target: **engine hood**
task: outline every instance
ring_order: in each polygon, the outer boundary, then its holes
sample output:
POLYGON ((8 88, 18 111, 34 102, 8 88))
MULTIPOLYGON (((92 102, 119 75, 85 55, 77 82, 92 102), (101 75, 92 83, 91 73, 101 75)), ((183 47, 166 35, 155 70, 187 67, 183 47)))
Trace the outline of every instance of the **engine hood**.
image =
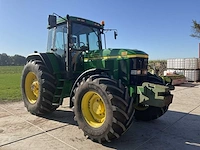
POLYGON ((134 49, 112 49, 108 48, 110 49, 106 49, 100 50, 90 51, 85 55, 84 60, 90 59, 88 60, 101 59, 103 60, 108 59, 121 59, 134 58, 138 57, 136 58, 148 58, 148 54, 140 50, 134 49))

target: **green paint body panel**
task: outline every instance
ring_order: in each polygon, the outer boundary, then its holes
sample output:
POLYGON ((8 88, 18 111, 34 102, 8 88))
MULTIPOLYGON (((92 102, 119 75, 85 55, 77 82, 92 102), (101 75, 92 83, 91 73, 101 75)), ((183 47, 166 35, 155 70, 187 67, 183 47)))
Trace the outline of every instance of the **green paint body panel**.
MULTIPOLYGON (((129 85, 130 75, 130 67, 129 63, 130 59, 128 58, 148 58, 147 54, 143 52, 138 50, 124 49, 104 49, 106 50, 102 50, 90 51, 84 54, 83 63, 84 61, 84 66, 82 69, 82 71, 78 70, 77 72, 75 69, 74 73, 79 74, 80 74, 84 71, 93 68, 105 68, 110 70, 110 73, 116 80, 121 79, 122 81, 129 89, 130 96, 134 96, 134 104, 138 104, 141 103, 145 105, 149 105, 158 107, 162 107, 166 105, 171 103, 172 99, 173 96, 169 93, 169 88, 166 86, 159 85, 146 82, 144 83, 140 86, 134 86, 130 84, 129 85), (121 76, 119 76, 119 70, 125 68, 124 70, 126 70, 124 79, 123 80, 121 76), (119 61, 124 61, 124 63, 123 67, 119 67, 119 61)), ((54 76, 55 74, 57 81, 57 85, 55 86, 59 89, 55 91, 55 95, 60 95, 61 95, 59 100, 56 96, 55 97, 53 101, 54 103, 61 104, 64 97, 66 97, 70 96, 70 92, 74 82, 74 80, 68 80, 63 78, 62 73, 59 69, 59 65, 57 61, 54 53, 48 53, 48 56, 51 62, 54 72, 54 76), (61 94, 59 93, 59 90, 61 90, 61 94)))
POLYGON ((65 77, 65 72, 64 72, 58 68, 60 68, 60 67, 56 57, 54 53, 47 53, 48 58, 50 59, 51 65, 53 69, 54 72, 52 73, 55 75, 56 79, 56 90, 54 94, 53 104, 54 103, 61 105, 64 97, 68 97, 72 86, 73 81, 69 80, 66 80, 65 77))
MULTIPOLYGON (((83 58, 84 64, 84 68, 83 66, 82 71, 78 70, 73 73, 77 74, 81 74, 84 71, 93 68, 101 68, 101 69, 105 68, 110 70, 110 74, 117 80, 120 79, 119 74, 118 76, 119 68, 118 62, 122 60, 126 61, 125 62, 124 66, 126 71, 126 79, 123 80, 125 81, 129 81, 130 67, 129 62, 129 58, 140 57, 148 58, 148 56, 147 54, 143 52, 138 50, 124 49, 103 49, 105 50, 88 51, 90 52, 84 54, 84 60, 83 58)), ((71 88, 73 84, 74 80, 68 81, 69 80, 63 81, 65 83, 59 82, 60 78, 62 80, 63 78, 61 74, 62 74, 60 69, 59 71, 59 65, 57 61, 56 57, 54 53, 47 53, 51 63, 54 73, 52 73, 56 76, 57 82, 58 80, 57 86, 60 87, 64 86, 63 89, 61 96, 64 97, 69 96, 71 88)), ((58 100, 54 100, 55 103, 58 100)), ((56 93, 54 94, 58 94, 60 93, 56 93)), ((126 85, 128 84, 126 83, 125 83, 126 85)), ((133 89, 135 88, 133 87, 132 87, 133 89)))
POLYGON ((130 80, 130 67, 129 58, 148 58, 148 55, 144 52, 139 50, 133 49, 106 49, 104 50, 100 50, 92 51, 88 53, 85 54, 84 59, 84 66, 85 70, 93 68, 105 68, 110 70, 111 75, 113 75, 116 80, 121 79, 121 77, 119 77, 119 71, 123 69, 126 70, 123 72, 127 75, 121 80, 123 80, 125 85, 127 85, 129 80, 130 80), (119 61, 123 61, 123 67, 120 68, 119 63, 119 61))

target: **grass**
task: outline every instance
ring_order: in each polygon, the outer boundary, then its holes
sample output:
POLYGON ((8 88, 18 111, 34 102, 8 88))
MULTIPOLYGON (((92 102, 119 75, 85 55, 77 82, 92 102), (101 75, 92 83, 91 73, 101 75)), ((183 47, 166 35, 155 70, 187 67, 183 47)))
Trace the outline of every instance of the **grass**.
POLYGON ((20 90, 21 75, 23 67, 24 66, 0 66, 0 101, 16 101, 21 100, 21 88, 20 90))

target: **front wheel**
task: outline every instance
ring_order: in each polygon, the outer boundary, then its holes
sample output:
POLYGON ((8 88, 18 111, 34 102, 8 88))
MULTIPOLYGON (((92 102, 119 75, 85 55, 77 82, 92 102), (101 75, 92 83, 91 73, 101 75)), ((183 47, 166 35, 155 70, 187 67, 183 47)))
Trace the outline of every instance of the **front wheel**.
POLYGON ((149 106, 147 107, 145 108, 147 109, 141 110, 135 109, 135 113, 134 115, 136 120, 148 121, 153 120, 154 120, 160 117, 168 110, 168 106, 165 106, 160 108, 160 107, 149 106))
POLYGON ((103 141, 109 141, 116 138, 119 138, 131 125, 134 112, 134 109, 129 98, 128 93, 125 87, 121 84, 120 84, 106 76, 98 75, 93 75, 86 80, 88 81, 83 80, 75 90, 74 101, 74 107, 75 119, 78 123, 79 127, 83 130, 84 134, 93 140, 101 143, 103 141))
MULTIPOLYGON (((160 117, 167 112, 168 108, 168 106, 166 106, 159 108, 161 107, 147 106, 143 106, 142 104, 140 105, 135 107, 135 113, 134 115, 136 120, 149 121, 154 120, 160 117)), ((155 84, 164 85, 164 83, 162 79, 162 78, 159 77, 155 75, 153 75, 149 73, 148 74, 147 82, 153 83, 155 84)))

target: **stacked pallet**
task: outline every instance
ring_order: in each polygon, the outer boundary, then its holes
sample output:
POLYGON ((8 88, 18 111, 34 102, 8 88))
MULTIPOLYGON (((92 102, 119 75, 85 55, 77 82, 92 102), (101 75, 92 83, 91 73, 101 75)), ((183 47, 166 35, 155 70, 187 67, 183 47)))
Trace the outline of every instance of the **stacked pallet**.
POLYGON ((180 59, 168 59, 167 62, 167 70, 172 72, 172 71, 185 76, 187 81, 193 81, 195 82, 200 80, 200 59, 198 58, 182 58, 180 59))

